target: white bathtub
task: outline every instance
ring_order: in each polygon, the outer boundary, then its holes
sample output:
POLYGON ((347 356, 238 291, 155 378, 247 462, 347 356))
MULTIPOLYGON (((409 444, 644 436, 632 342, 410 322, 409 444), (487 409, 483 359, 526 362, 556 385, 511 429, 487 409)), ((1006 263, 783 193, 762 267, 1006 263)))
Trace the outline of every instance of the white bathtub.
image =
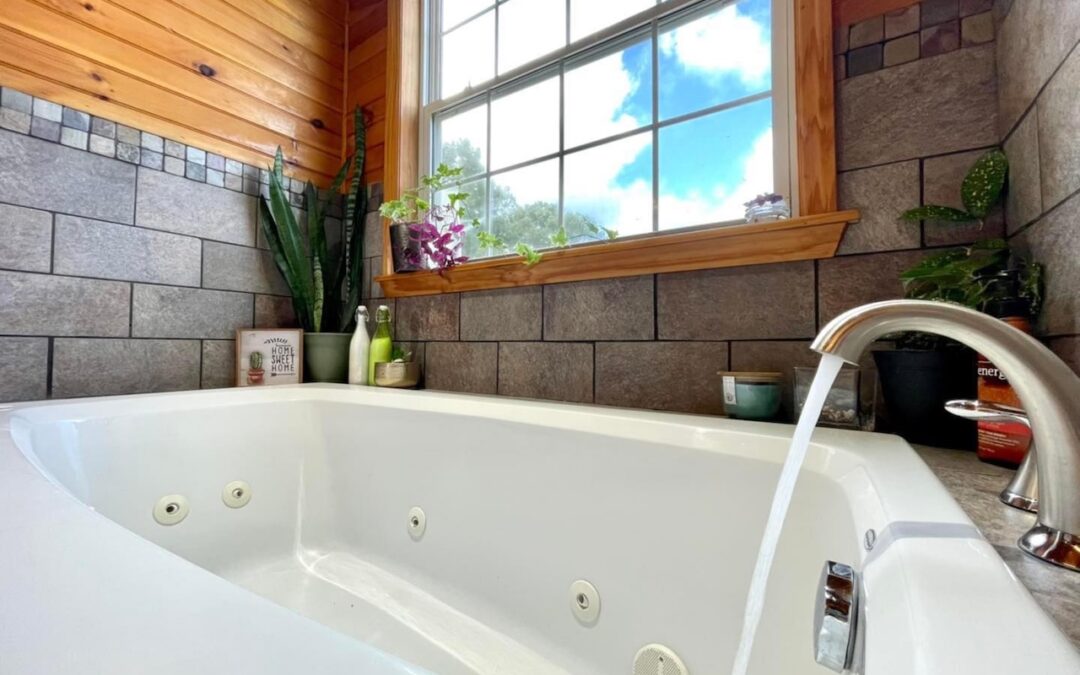
MULTIPOLYGON (((0 674, 79 673, 575 673, 630 673, 636 651, 657 642, 674 649, 692 674, 727 674, 739 635, 746 590, 771 495, 792 427, 708 418, 447 394, 306 385, 267 389, 149 395, 19 406, 1 414, 0 485, 0 674), (571 584, 580 578, 595 584, 602 602, 597 622, 583 625, 572 612, 571 584), (177 525, 160 526, 151 515, 156 501, 170 493, 186 496, 191 513, 177 525), (222 487, 236 479, 251 484, 251 503, 235 510, 222 503, 222 487), (427 528, 418 540, 407 526, 411 507, 423 509, 427 528)), ((754 675, 796 675, 828 672, 812 660, 812 625, 819 570, 826 559, 849 563, 863 573, 866 674, 1016 675, 1037 662, 1041 673, 1080 673, 1080 657, 909 447, 894 437, 819 430, 797 489, 773 573, 751 668, 754 675), (862 545, 868 528, 880 534, 872 553, 862 545)))

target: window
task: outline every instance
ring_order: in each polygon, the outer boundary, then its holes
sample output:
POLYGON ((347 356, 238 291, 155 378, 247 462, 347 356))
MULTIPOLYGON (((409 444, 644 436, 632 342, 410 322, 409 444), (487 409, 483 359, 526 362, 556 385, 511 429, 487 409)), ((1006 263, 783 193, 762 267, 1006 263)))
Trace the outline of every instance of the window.
MULTIPOLYGON (((443 163, 464 167, 472 217, 503 240, 547 249, 561 232, 571 244, 743 220, 743 201, 772 190, 790 196, 789 146, 787 2, 779 0, 428 0, 425 87, 420 133, 421 170, 443 163)), ((469 236, 466 253, 474 258, 491 255, 469 236)))

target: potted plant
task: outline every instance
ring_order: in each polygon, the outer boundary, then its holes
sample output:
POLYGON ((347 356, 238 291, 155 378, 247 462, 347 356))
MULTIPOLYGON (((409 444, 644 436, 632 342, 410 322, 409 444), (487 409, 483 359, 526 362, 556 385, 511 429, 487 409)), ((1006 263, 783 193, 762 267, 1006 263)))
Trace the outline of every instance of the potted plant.
POLYGON ((249 356, 249 368, 247 378, 248 385, 259 385, 263 384, 264 378, 264 371, 262 367, 264 356, 261 351, 252 351, 249 356))
MULTIPOLYGON (((896 432, 910 441, 971 448, 975 439, 973 426, 945 412, 944 402, 954 398, 972 398, 975 393, 975 354, 962 345, 937 335, 908 332, 889 336, 895 343, 896 350, 873 351, 891 424, 896 432)), ((1001 298, 1006 286, 998 282, 1005 277, 1017 279, 1019 288, 1029 297, 1031 311, 1037 313, 1041 298, 1041 267, 1013 254, 1004 240, 994 239, 977 242, 970 246, 931 254, 900 275, 906 298, 950 302, 984 311, 1001 298)), ((1000 200, 1008 165, 1004 154, 995 149, 980 158, 965 177, 961 190, 964 210, 929 204, 903 213, 905 220, 943 220, 953 222, 982 222, 1000 200)))
POLYGON ((356 134, 353 156, 345 161, 329 188, 330 197, 337 195, 351 167, 353 172, 346 200, 342 245, 335 251, 328 248, 325 226, 328 205, 310 181, 305 186, 306 213, 305 227, 301 227, 291 206, 284 183, 282 151, 279 146, 270 174, 269 195, 259 201, 259 222, 276 265, 289 287, 297 320, 304 331, 304 347, 305 373, 312 382, 346 382, 348 373, 348 350, 361 291, 362 251, 362 220, 366 210, 367 192, 363 182, 366 134, 362 110, 358 107, 354 112, 356 134))

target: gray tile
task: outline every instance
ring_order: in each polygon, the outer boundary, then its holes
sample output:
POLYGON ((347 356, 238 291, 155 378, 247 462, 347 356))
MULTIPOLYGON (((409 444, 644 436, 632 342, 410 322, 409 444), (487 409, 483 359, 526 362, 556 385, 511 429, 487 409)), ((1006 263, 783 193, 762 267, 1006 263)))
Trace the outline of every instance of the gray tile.
POLYGON ((282 295, 289 295, 289 290, 287 286, 268 251, 258 249, 206 241, 203 245, 203 286, 207 288, 282 295))
POLYGON ((921 4, 921 26, 926 27, 931 26, 955 19, 959 16, 958 5, 958 0, 923 0, 921 4))
POLYGON ((259 185, 256 181, 248 179, 243 179, 243 192, 248 195, 253 196, 257 196, 260 194, 259 185))
POLYGON ((1006 216, 1008 229, 1011 233, 1036 219, 1043 211, 1041 183, 1038 120, 1039 116, 1037 110, 1032 110, 1021 122, 1004 144, 1003 148, 1009 161, 1008 188, 1006 198, 1006 216))
POLYGON ((23 134, 29 134, 32 123, 31 114, 7 108, 0 108, 0 129, 5 129, 23 134))
POLYGON ((923 58, 936 56, 957 50, 960 46, 960 25, 957 19, 949 22, 923 29, 920 34, 920 50, 923 58))
POLYGON ((270 173, 267 169, 259 169, 259 182, 262 184, 269 184, 270 180, 269 181, 270 173))
POLYGON ((425 389, 482 394, 497 394, 498 358, 498 345, 493 342, 431 342, 426 345, 425 368, 425 389))
POLYGON ((362 284, 362 297, 371 297, 376 298, 385 297, 381 286, 375 279, 382 274, 382 258, 380 257, 366 259, 361 270, 362 284))
POLYGON ((540 340, 542 336, 542 286, 527 286, 523 287, 463 293, 461 297, 461 339, 478 341, 493 340, 540 340))
POLYGON ((220 155, 212 153, 206 153, 206 165, 208 169, 212 169, 224 173, 225 171, 225 158, 220 155))
POLYGON ((1080 274, 1080 226, 1080 195, 1075 195, 1018 235, 1012 241, 1020 251, 1045 266, 1044 306, 1039 319, 1040 334, 1051 336, 1080 334, 1080 274))
POLYGON ((93 153, 111 158, 115 156, 116 143, 115 140, 94 134, 91 134, 89 138, 89 151, 93 153))
POLYGON ((371 257, 382 254, 383 248, 383 222, 381 217, 376 213, 366 214, 363 220, 363 228, 364 232, 363 249, 366 256, 371 257))
POLYGON ((1036 96, 1080 39, 1080 2, 1017 2, 999 26, 996 42, 1000 102, 999 121, 1002 137, 1013 127, 1034 100, 1036 96))
POLYGON ((238 176, 243 174, 243 165, 241 162, 227 158, 225 160, 225 169, 226 173, 233 174, 238 176))
POLYGON ((716 340, 739 339, 800 338, 814 336, 814 263, 807 261, 658 275, 657 298, 658 339, 716 340))
POLYGON ((919 160, 908 161, 842 173, 838 177, 838 198, 841 209, 860 209, 861 221, 848 225, 838 252, 844 254, 876 251, 918 248, 921 241, 919 223, 901 220, 901 213, 920 204, 919 160))
POLYGON ((164 153, 168 156, 182 160, 186 158, 186 148, 184 144, 170 139, 164 139, 164 153))
POLYGON ((396 337, 405 340, 457 340, 459 325, 459 294, 436 295, 401 298, 397 299, 396 337))
POLYGON ((694 413, 720 414, 724 411, 721 378, 717 373, 728 369, 728 344, 724 342, 651 342, 601 342, 596 345, 595 402, 604 405, 694 413))
POLYGON ((141 157, 141 149, 137 146, 118 141, 116 151, 116 155, 117 159, 134 164, 139 164, 141 157))
POLYGON ((267 295, 256 295, 254 302, 254 328, 292 328, 298 326, 291 297, 286 297, 267 295))
POLYGON ((883 65, 883 48, 881 44, 876 44, 854 49, 848 53, 846 72, 847 77, 853 77, 870 73, 880 70, 883 65))
POLYGON ((544 287, 544 339, 556 341, 579 340, 646 340, 654 338, 654 280, 652 275, 557 284, 544 287))
POLYGON ((152 151, 158 153, 164 153, 164 139, 160 136, 145 131, 141 133, 141 147, 146 150, 152 151))
POLYGON ((168 233, 80 218, 58 215, 56 219, 54 270, 57 274, 190 286, 200 286, 201 244, 197 239, 168 233))
POLYGON ((498 394, 507 396, 587 403, 593 401, 593 372, 594 362, 593 345, 585 343, 533 342, 507 342, 499 344, 498 377, 498 394))
POLYGON ((925 257, 928 252, 917 250, 839 257, 818 261, 818 301, 819 325, 823 325, 843 311, 867 303, 903 297, 903 289, 898 275, 925 257))
POLYGON ((995 23, 991 10, 981 13, 966 17, 961 21, 961 38, 962 46, 967 47, 992 42, 995 36, 995 23))
POLYGON ((33 97, 27 94, 9 87, 0 88, 0 106, 28 114, 32 114, 33 104, 33 97))
POLYGON ((845 26, 835 25, 833 32, 833 53, 836 55, 843 55, 848 51, 849 45, 850 26, 845 26))
POLYGON ((0 201, 124 223, 132 223, 134 202, 134 168, 111 159, 12 133, 0 131, 0 156, 6 159, 0 163, 0 201), (65 167, 63 172, 55 170, 59 166, 65 167))
POLYGON ((1038 100, 1038 133, 1042 199, 1043 208, 1048 210, 1080 188, 1080 49, 1075 49, 1050 82, 1038 100))
POLYGON ((207 168, 205 174, 206 182, 210 185, 217 187, 225 187, 224 179, 225 175, 223 172, 216 170, 207 168))
POLYGON ((199 182, 205 182, 206 174, 205 166, 190 162, 186 162, 185 174, 186 178, 199 182))
MULTIPOLYGON (((923 161, 923 203, 947 206, 959 209, 964 209, 961 197, 961 188, 964 177, 977 160, 986 153, 983 149, 929 158, 923 161)), ((1003 213, 1000 207, 991 211, 983 224, 939 221, 924 221, 924 243, 929 246, 948 245, 971 243, 975 240, 1002 236, 1004 232, 1003 213)))
POLYGON ((253 165, 245 164, 243 167, 243 175, 245 179, 249 179, 258 182, 259 178, 259 168, 253 165))
POLYGON ((161 171, 163 168, 164 155, 162 153, 145 149, 141 149, 140 165, 149 169, 161 171))
POLYGON ((964 17, 976 14, 991 11, 994 5, 994 0, 959 0, 959 16, 964 17))
POLYGON ((63 113, 63 109, 61 105, 42 99, 35 97, 33 101, 33 116, 57 123, 58 124, 62 122, 63 113))
POLYGON ((862 21, 851 26, 849 36, 849 49, 855 49, 883 41, 883 16, 879 15, 862 21))
POLYGON ((885 42, 883 56, 883 63, 884 67, 889 67, 917 60, 920 56, 920 39, 918 35, 912 34, 885 42))
POLYGON ((1048 341, 1048 345, 1055 354, 1060 358, 1075 372, 1080 376, 1080 336, 1068 336, 1066 337, 1053 338, 1048 341))
POLYGON ((235 383, 235 363, 236 353, 234 340, 203 340, 202 348, 201 388, 206 389, 233 387, 235 383))
POLYGON ((50 272, 52 231, 52 215, 48 212, 0 204, 0 268, 23 271, 42 272, 50 272))
POLYGON ((199 340, 171 340, 59 338, 54 341, 53 356, 52 393, 54 398, 113 395, 198 389, 201 351, 199 340))
POLYGON ((137 129, 121 124, 116 124, 116 138, 118 142, 137 147, 141 145, 141 132, 137 129))
POLYGON ((48 338, 0 338, 0 402, 40 400, 46 398, 48 375, 47 369, 48 355, 48 338))
POLYGON ((255 243, 255 225, 256 203, 251 198, 160 172, 140 170, 138 177, 138 199, 137 224, 141 226, 251 246, 255 243))
POLYGON ((96 336, 124 336, 128 334, 129 312, 129 283, 74 278, 19 272, 0 272, 0 325, 4 333, 11 335, 96 336))
POLYGON ((166 173, 178 176, 184 176, 186 164, 183 160, 170 156, 165 155, 163 159, 163 168, 166 173))
POLYGON ((840 169, 845 170, 993 145, 999 142, 996 127, 996 82, 993 46, 983 46, 958 51, 938 59, 923 59, 861 77, 844 80, 838 84, 838 156, 840 169))
POLYGON ((889 39, 908 34, 917 32, 920 26, 920 6, 917 2, 906 8, 899 9, 886 13, 884 17, 884 38, 889 39))
POLYGON ((31 121, 30 134, 34 137, 45 140, 55 142, 59 141, 61 130, 60 124, 40 117, 34 116, 31 121))
POLYGON ((188 146, 186 152, 186 158, 187 162, 205 166, 206 160, 206 152, 200 149, 188 146))
POLYGON ((90 128, 90 114, 70 108, 64 106, 62 116, 62 125, 68 127, 85 132, 89 132, 90 128))
POLYGON ((86 150, 88 145, 88 134, 87 132, 71 128, 66 126, 61 128, 60 143, 66 146, 82 150, 86 150))
POLYGON ((224 184, 227 189, 239 192, 243 191, 243 180, 241 176, 235 174, 227 173, 225 176, 224 184))
POLYGON ((115 140, 116 136, 116 124, 112 121, 95 116, 91 120, 91 133, 109 139, 115 140))
POLYGON ((252 327, 253 307, 253 298, 252 294, 200 289, 189 289, 164 286, 135 284, 133 289, 132 310, 132 337, 227 339, 235 336, 235 330, 252 327))

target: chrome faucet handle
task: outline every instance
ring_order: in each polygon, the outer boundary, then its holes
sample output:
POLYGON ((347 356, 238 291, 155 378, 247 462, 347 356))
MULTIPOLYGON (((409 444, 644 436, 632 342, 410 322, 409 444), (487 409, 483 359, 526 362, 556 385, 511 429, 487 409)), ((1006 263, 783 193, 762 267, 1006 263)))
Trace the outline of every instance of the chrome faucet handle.
POLYGON ((860 593, 860 581, 858 573, 849 565, 826 560, 820 576, 813 631, 814 655, 817 663, 838 673, 845 672, 852 668, 856 655, 860 593))
POLYGON ((1027 415, 1023 410, 1009 407, 995 403, 978 400, 957 399, 946 402, 945 410, 955 415, 966 419, 990 421, 1008 421, 1019 422, 1030 428, 1031 424, 1027 415))
MULTIPOLYGON (((1033 439, 1027 453, 1009 484, 999 495, 1000 501, 1009 506, 1031 512, 1038 512, 1039 497, 1036 447, 1033 439)), ((1031 428, 1030 420, 1024 411, 994 403, 975 400, 950 400, 944 406, 948 412, 963 418, 975 420, 1020 422, 1031 428)))

